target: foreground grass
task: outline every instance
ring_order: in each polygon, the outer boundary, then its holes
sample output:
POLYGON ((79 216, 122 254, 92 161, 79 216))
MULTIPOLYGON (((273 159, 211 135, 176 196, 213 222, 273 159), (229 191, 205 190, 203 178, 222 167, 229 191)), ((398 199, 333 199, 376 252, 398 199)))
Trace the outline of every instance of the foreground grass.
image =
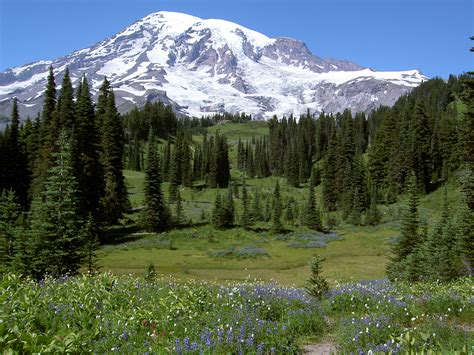
POLYGON ((473 282, 468 278, 449 284, 425 283, 413 285, 395 285, 383 280, 341 285, 332 290, 326 299, 319 302, 309 297, 303 289, 256 282, 218 284, 200 281, 152 280, 127 276, 115 276, 106 273, 94 276, 81 276, 56 280, 47 279, 37 283, 9 274, 0 278, 0 349, 4 352, 62 352, 133 353, 137 352, 172 353, 251 353, 256 354, 299 353, 305 339, 317 340, 331 335, 341 353, 370 353, 417 353, 430 350, 442 353, 472 353, 474 341, 473 333, 474 305, 472 298, 473 282))

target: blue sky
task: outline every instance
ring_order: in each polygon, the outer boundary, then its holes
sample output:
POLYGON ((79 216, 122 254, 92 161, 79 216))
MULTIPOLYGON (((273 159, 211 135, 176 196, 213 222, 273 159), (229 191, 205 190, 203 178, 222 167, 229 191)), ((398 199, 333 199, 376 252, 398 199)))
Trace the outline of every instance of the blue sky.
POLYGON ((446 77, 451 73, 457 74, 474 69, 474 55, 468 51, 474 44, 468 37, 474 35, 474 9, 473 0, 238 0, 10 0, 0 0, 0 70, 42 59, 53 59, 93 44, 112 35, 150 13, 162 10, 183 12, 204 18, 219 18, 229 20, 263 33, 271 37, 281 36, 292 37, 304 41, 315 55, 349 60, 379 70, 397 70, 420 69, 425 75, 446 77))

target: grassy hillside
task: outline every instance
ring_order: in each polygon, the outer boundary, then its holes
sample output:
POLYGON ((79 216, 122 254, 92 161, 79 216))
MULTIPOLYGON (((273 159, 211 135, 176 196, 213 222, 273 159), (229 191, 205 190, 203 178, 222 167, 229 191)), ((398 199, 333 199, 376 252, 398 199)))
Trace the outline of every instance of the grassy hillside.
MULTIPOLYGON (((316 253, 326 258, 323 267, 323 274, 331 281, 352 281, 384 278, 385 265, 390 255, 391 244, 399 232, 399 221, 403 207, 403 200, 393 205, 379 207, 383 215, 383 223, 375 227, 360 227, 339 223, 330 230, 335 234, 335 240, 328 240, 324 247, 319 242, 322 236, 297 225, 287 225, 288 232, 276 236, 269 233, 269 223, 258 223, 249 232, 239 228, 222 231, 216 230, 208 225, 217 189, 202 189, 180 188, 186 220, 192 221, 192 226, 157 234, 138 233, 121 235, 120 230, 112 236, 114 241, 102 248, 99 253, 99 263, 104 271, 110 271, 117 274, 144 274, 148 265, 153 264, 160 275, 171 275, 182 279, 241 280, 249 279, 274 280, 284 284, 303 285, 309 274, 308 261, 316 253)), ((222 124, 208 129, 214 134, 217 130, 228 137, 232 146, 240 139, 247 140, 257 135, 264 135, 269 132, 265 122, 250 122, 242 124, 222 124)), ((438 190, 420 199, 420 218, 430 227, 437 221, 443 198, 443 190, 438 190)), ((144 173, 124 171, 132 207, 136 208, 143 205, 143 191, 144 173)), ((284 202, 289 196, 300 202, 306 200, 307 189, 287 186, 284 179, 279 179, 284 202)), ((276 181, 275 177, 247 180, 250 191, 257 187, 262 194, 271 194, 276 181)), ((448 186, 448 199, 454 207, 459 196, 454 183, 448 186)), ((132 225, 138 219, 138 213, 133 213, 124 220, 124 225, 132 225)), ((232 169, 232 178, 236 184, 240 184, 241 172, 232 169)), ((330 215, 337 223, 341 219, 336 212, 330 215)), ((167 199, 168 184, 164 183, 163 191, 167 199)), ((240 212, 240 199, 236 198, 235 205, 240 212)), ((317 187, 316 192, 319 200, 321 190, 317 187)), ((323 214, 323 222, 327 223, 327 215, 323 214)), ((235 159, 235 155, 231 153, 231 159, 235 159)))

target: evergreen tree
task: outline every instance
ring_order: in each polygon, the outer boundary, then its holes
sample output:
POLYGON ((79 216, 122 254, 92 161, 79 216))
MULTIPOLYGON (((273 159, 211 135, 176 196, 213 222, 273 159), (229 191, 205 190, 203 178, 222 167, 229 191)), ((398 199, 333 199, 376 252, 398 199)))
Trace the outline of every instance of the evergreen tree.
POLYGON ((225 226, 224 215, 224 208, 221 196, 219 192, 220 191, 217 191, 213 209, 212 212, 212 217, 211 219, 213 227, 219 229, 224 227, 225 226))
POLYGON ((28 118, 25 123, 20 132, 20 140, 23 154, 23 158, 25 162, 26 178, 26 187, 23 192, 27 198, 27 202, 28 208, 31 203, 31 199, 30 190, 31 192, 32 179, 34 172, 36 160, 39 152, 39 137, 40 117, 38 113, 37 119, 33 121, 28 118))
POLYGON ((48 274, 58 277, 67 273, 74 274, 78 272, 84 258, 83 248, 84 244, 81 231, 82 222, 78 216, 77 203, 77 182, 73 172, 72 152, 70 140, 63 131, 58 140, 58 152, 53 154, 55 165, 49 169, 44 192, 41 196, 37 196, 33 201, 30 217, 30 234, 31 246, 29 254, 29 273, 39 280, 48 274))
POLYGON ((165 230, 169 226, 170 218, 170 214, 163 197, 161 189, 161 172, 158 159, 156 145, 152 139, 149 144, 148 151, 147 167, 145 171, 145 184, 144 188, 145 196, 145 208, 142 214, 142 223, 145 228, 150 231, 156 232, 165 230))
POLYGON ((100 243, 98 237, 98 232, 96 224, 92 215, 89 215, 86 220, 81 230, 82 237, 84 240, 84 263, 87 270, 90 275, 97 273, 99 271, 98 258, 96 251, 100 248, 100 243))
POLYGON ((180 183, 181 177, 181 167, 179 161, 179 150, 176 144, 173 152, 172 157, 169 168, 170 169, 169 178, 169 189, 168 194, 170 203, 176 200, 178 191, 178 187, 180 183))
POLYGON ((74 132, 76 128, 74 94, 68 68, 66 68, 63 78, 60 93, 58 99, 57 110, 57 114, 55 117, 54 125, 54 129, 59 131, 63 129, 66 129, 74 132))
POLYGON ((101 155, 100 159, 104 177, 104 194, 101 199, 102 220, 108 224, 116 223, 123 213, 128 209, 129 205, 123 173, 123 164, 124 134, 120 118, 116 108, 114 94, 106 78, 100 90, 97 107, 98 119, 101 129, 101 155))
POLYGON ((40 127, 41 144, 46 145, 52 141, 54 142, 57 137, 58 132, 53 132, 52 128, 53 122, 55 118, 56 105, 57 101, 56 92, 56 87, 53 68, 54 67, 50 66, 47 81, 46 89, 44 95, 44 102, 41 117, 41 129, 40 127))
POLYGON ((263 221, 264 217, 262 213, 262 206, 260 202, 260 193, 256 187, 255 189, 252 204, 252 211, 251 213, 252 217, 252 221, 256 222, 261 221, 263 221))
POLYGON ((18 243, 17 237, 19 233, 21 210, 21 206, 16 201, 15 193, 11 190, 3 190, 0 195, 0 273, 8 271, 13 271, 14 267, 14 258, 17 253, 18 243))
POLYGON ((453 218, 449 218, 446 224, 442 226, 441 240, 439 241, 437 255, 439 271, 439 279, 449 281, 461 276, 463 272, 463 257, 456 229, 456 225, 453 218))
POLYGON ((247 190, 245 177, 243 178, 242 187, 242 193, 241 195, 242 207, 241 226, 246 229, 250 226, 251 222, 251 216, 250 212, 249 199, 247 190))
POLYGON ((272 222, 272 226, 271 228, 274 233, 278 233, 282 231, 283 227, 281 221, 282 208, 281 201, 279 182, 277 178, 273 194, 273 207, 272 222))
POLYGON ((11 123, 8 128, 6 136, 6 141, 4 175, 5 181, 0 185, 0 189, 13 190, 18 201, 23 208, 26 208, 28 203, 28 195, 27 193, 29 185, 28 166, 27 158, 24 153, 20 138, 20 120, 16 98, 14 97, 11 116, 11 123))
POLYGON ((396 257, 398 260, 402 260, 413 251, 414 246, 418 244, 417 232, 419 223, 418 214, 418 187, 414 173, 409 181, 408 192, 408 199, 406 208, 402 217, 401 234, 395 250, 396 257))
POLYGON ((217 176, 218 172, 217 155, 217 150, 216 146, 218 141, 211 136, 209 141, 207 145, 205 145, 205 156, 206 162, 205 167, 205 171, 206 181, 206 185, 211 188, 216 188, 218 185, 217 176))
POLYGON ((474 175, 471 169, 467 167, 464 172, 464 175, 461 180, 461 190, 462 194, 461 203, 457 216, 457 225, 458 239, 460 246, 460 251, 463 258, 465 273, 472 276, 474 271, 474 175))
POLYGON ((286 222, 291 223, 295 220, 295 213, 294 208, 295 202, 294 198, 290 196, 287 201, 285 208, 285 215, 284 217, 286 222))
POLYGON ((308 201, 306 205, 304 220, 304 225, 311 229, 319 231, 323 231, 319 209, 317 208, 314 187, 315 186, 311 183, 308 189, 308 201))
POLYGON ((335 132, 334 132, 331 138, 326 156, 323 163, 322 176, 322 194, 325 208, 329 211, 333 211, 337 209, 338 205, 339 192, 339 188, 337 184, 337 171, 335 162, 337 161, 337 148, 339 144, 339 139, 335 132))
POLYGON ((290 149, 285 152, 284 162, 285 172, 287 183, 291 186, 295 187, 299 187, 300 182, 299 175, 299 160, 295 158, 296 154, 296 150, 293 144, 289 146, 290 149))
POLYGON ((59 134, 58 127, 53 126, 56 119, 56 87, 53 69, 50 65, 46 88, 44 95, 44 101, 39 128, 38 146, 39 150, 35 162, 33 172, 33 179, 30 188, 30 199, 40 194, 43 190, 48 169, 53 165, 54 159, 51 157, 59 134))
POLYGON ((388 276, 392 279, 398 277, 404 273, 405 273, 404 266, 407 257, 418 249, 420 245, 420 236, 418 232, 419 223, 418 214, 418 190, 416 177, 413 173, 409 181, 408 192, 408 200, 402 217, 401 226, 401 232, 397 243, 393 249, 393 256, 390 262, 387 266, 387 270, 388 276))
POLYGON ((230 165, 228 153, 228 146, 226 138, 224 136, 216 135, 216 142, 215 146, 216 150, 215 154, 216 164, 216 180, 217 184, 220 188, 224 188, 228 186, 230 179, 230 165))
POLYGON ((362 222, 362 213, 367 209, 368 205, 368 198, 367 185, 365 173, 365 169, 364 165, 362 161, 362 157, 360 155, 355 157, 353 164, 352 175, 352 192, 351 190, 352 197, 352 201, 350 215, 350 219, 352 224, 356 225, 360 225, 362 222))
POLYGON ((468 72, 461 80, 463 87, 461 98, 466 107, 460 124, 459 141, 461 148, 461 157, 462 161, 471 165, 471 169, 474 162, 474 87, 474 72, 468 72))
POLYGON ((179 190, 178 188, 176 196, 175 209, 175 220, 177 225, 180 225, 183 221, 183 216, 184 218, 183 212, 183 208, 182 204, 181 195, 179 190))
POLYGON ((431 124, 429 118, 426 113, 421 102, 418 102, 415 108, 413 118, 411 130, 410 143, 409 158, 412 165, 410 167, 414 172, 417 177, 418 182, 424 191, 428 191, 431 178, 431 160, 430 153, 432 132, 430 128, 431 124))
POLYGON ((308 281, 306 288, 307 293, 318 300, 320 300, 328 294, 329 290, 329 286, 326 280, 321 276, 322 268, 322 263, 324 260, 319 255, 315 255, 311 260, 310 267, 311 275, 308 281))
POLYGON ((233 198, 233 191, 232 184, 229 184, 228 187, 226 200, 224 206, 224 227, 231 227, 234 225, 235 215, 235 208, 233 198))
POLYGON ((164 150, 162 162, 162 173, 163 181, 169 181, 170 175, 171 155, 171 143, 169 139, 168 139, 164 150))
POLYGON ((96 125, 95 118, 94 107, 90 95, 87 79, 84 77, 78 89, 75 110, 75 127, 73 132, 74 144, 74 173, 76 177, 78 185, 79 212, 82 218, 86 219, 90 213, 97 223, 100 204, 100 197, 104 195, 104 183, 102 169, 99 158, 99 149, 100 139, 96 125))
POLYGON ((379 224, 381 222, 382 216, 380 211, 377 206, 376 197, 376 193, 372 194, 371 201, 369 209, 366 214, 365 223, 366 225, 370 225, 374 226, 379 224))
POLYGON ((241 141, 240 136, 238 141, 237 148, 237 169, 241 171, 244 171, 246 166, 246 156, 244 147, 241 141))

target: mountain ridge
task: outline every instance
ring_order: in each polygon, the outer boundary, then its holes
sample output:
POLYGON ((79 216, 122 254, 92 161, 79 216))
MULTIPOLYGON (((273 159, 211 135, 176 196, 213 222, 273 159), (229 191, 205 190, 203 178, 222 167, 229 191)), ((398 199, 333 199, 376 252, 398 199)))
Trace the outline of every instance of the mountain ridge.
POLYGON ((303 41, 287 37, 270 38, 265 35, 229 21, 216 19, 204 19, 180 13, 161 11, 146 16, 114 35, 95 44, 54 60, 38 61, 22 66, 10 68, 0 74, 0 115, 8 116, 12 97, 18 97, 20 114, 33 116, 39 111, 49 66, 54 66, 58 85, 65 69, 69 68, 73 84, 85 74, 91 83, 92 94, 96 95, 104 76, 108 77, 116 94, 118 109, 123 112, 149 101, 159 100, 172 105, 175 110, 183 115, 198 116, 222 112, 245 112, 257 118, 266 118, 306 112, 338 112, 348 108, 354 111, 369 111, 380 105, 392 105, 398 98, 426 79, 418 70, 387 72, 376 71, 345 60, 320 58, 312 53, 303 41))

